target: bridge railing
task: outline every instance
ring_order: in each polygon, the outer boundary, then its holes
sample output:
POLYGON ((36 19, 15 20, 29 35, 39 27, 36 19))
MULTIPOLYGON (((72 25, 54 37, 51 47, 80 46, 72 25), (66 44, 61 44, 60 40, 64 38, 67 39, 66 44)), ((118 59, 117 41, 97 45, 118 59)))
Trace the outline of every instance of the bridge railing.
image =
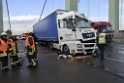
POLYGON ((114 36, 113 41, 124 41, 124 37, 120 36, 119 37, 115 37, 114 36))

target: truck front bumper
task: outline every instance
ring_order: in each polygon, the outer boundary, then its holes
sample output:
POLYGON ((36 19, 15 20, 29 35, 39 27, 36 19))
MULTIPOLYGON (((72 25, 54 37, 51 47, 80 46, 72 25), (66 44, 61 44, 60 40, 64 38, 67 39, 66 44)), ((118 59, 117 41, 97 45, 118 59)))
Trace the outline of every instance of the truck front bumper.
POLYGON ((82 44, 77 44, 76 47, 77 48, 76 53, 91 54, 94 54, 95 52, 98 48, 96 43, 80 43, 82 44))

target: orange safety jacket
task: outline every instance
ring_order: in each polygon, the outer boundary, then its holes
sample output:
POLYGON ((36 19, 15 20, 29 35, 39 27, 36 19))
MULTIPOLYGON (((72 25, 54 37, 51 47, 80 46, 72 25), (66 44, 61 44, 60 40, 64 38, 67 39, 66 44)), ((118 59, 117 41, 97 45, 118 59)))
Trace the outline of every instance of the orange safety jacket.
POLYGON ((9 43, 12 47, 8 49, 14 54, 12 55, 17 55, 17 50, 16 45, 12 39, 7 40, 9 41, 9 43))
POLYGON ((29 35, 26 39, 25 42, 25 46, 29 48, 33 48, 31 49, 35 48, 34 38, 33 37, 29 35), (31 46, 28 40, 30 38, 32 38, 33 44, 31 46))
POLYGON ((4 52, 8 51, 8 41, 5 42, 5 41, 0 38, 0 51, 6 51, 4 52))
POLYGON ((14 50, 15 44, 12 39, 9 39, 9 42, 12 46, 13 51, 14 50))

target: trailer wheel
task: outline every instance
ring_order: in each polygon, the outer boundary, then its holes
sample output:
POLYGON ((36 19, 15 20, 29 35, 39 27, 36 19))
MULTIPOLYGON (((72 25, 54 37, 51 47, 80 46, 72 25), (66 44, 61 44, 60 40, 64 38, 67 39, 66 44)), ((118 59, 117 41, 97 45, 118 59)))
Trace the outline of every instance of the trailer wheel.
POLYGON ((63 48, 63 53, 67 55, 70 54, 70 50, 68 46, 66 45, 64 45, 63 48))

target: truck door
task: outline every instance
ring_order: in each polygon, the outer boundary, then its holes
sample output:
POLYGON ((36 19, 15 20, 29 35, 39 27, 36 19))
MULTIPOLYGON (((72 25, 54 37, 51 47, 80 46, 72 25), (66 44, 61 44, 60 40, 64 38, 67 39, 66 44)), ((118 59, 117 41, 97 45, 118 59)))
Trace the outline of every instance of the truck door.
POLYGON ((59 23, 60 27, 59 25, 59 31, 58 29, 59 33, 60 41, 72 41, 76 39, 76 36, 73 25, 73 22, 71 18, 65 18, 67 19, 60 20, 59 23))

